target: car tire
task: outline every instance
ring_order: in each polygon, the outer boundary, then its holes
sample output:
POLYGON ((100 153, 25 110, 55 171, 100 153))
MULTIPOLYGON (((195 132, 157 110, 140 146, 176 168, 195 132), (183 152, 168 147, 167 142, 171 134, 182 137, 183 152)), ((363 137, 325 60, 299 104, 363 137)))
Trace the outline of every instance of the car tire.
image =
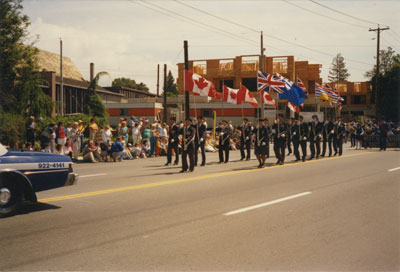
POLYGON ((14 215, 18 209, 22 202, 22 192, 17 184, 1 180, 0 181, 0 217, 6 217, 14 215))

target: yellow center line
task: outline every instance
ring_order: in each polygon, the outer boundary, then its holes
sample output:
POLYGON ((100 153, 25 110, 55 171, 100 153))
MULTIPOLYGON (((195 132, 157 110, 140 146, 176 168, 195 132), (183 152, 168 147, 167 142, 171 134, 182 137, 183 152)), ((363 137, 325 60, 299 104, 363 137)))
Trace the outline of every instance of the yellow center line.
POLYGON ((194 181, 231 175, 251 172, 256 171, 263 171, 283 167, 299 165, 303 165, 309 163, 321 162, 336 159, 344 158, 372 154, 380 152, 362 152, 364 153, 353 154, 323 159, 321 160, 314 160, 303 162, 293 163, 268 167, 259 169, 260 168, 224 172, 194 177, 185 178, 158 182, 124 187, 117 188, 90 192, 70 195, 40 199, 38 200, 41 202, 53 202, 92 196, 108 194, 118 192, 135 190, 156 187, 161 186, 181 183, 194 181))

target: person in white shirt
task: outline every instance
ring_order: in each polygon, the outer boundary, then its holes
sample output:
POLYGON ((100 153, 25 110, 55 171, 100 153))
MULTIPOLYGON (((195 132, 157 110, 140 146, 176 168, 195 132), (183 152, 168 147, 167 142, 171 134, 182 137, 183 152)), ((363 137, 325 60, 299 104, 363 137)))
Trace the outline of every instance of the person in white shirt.
POLYGON ((133 146, 140 141, 141 141, 142 138, 141 133, 141 126, 137 123, 135 123, 135 125, 132 129, 132 136, 133 142, 133 146))
POLYGON ((109 144, 111 143, 112 136, 112 132, 109 125, 106 125, 105 128, 102 133, 102 142, 108 145, 109 144))
POLYGON ((76 161, 78 160, 79 152, 81 143, 80 142, 80 137, 79 132, 77 128, 79 123, 75 122, 72 124, 72 127, 69 132, 69 138, 72 144, 73 159, 76 161))

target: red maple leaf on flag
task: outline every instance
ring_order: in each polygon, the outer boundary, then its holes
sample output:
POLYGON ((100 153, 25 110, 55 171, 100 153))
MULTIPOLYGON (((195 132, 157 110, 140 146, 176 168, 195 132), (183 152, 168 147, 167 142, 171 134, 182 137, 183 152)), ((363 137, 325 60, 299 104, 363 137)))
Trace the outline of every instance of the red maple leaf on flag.
POLYGON ((195 84, 197 85, 199 89, 203 89, 207 87, 208 86, 208 82, 202 77, 198 80, 195 80, 195 84))
POLYGON ((236 99, 237 96, 236 93, 232 92, 230 92, 230 96, 232 100, 236 99))

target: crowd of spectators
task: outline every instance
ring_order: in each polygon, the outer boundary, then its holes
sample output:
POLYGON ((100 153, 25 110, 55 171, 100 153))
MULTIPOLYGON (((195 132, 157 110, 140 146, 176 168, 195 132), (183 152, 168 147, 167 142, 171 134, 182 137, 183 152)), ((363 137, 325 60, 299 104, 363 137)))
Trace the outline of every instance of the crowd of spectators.
MULTIPOLYGON (((35 138, 38 130, 39 130, 34 117, 30 117, 26 126, 26 135, 27 139, 26 150, 35 150, 35 140, 40 140, 41 150, 43 152, 65 155, 70 156, 73 161, 77 161, 80 156, 84 161, 97 162, 131 160, 135 159, 162 156, 166 156, 168 147, 169 126, 165 123, 158 121, 151 123, 146 119, 132 116, 129 120, 126 118, 120 118, 118 126, 112 129, 109 125, 103 127, 96 123, 96 119, 93 117, 87 125, 81 119, 77 122, 64 124, 63 122, 49 124, 41 133, 40 139, 35 138)), ((379 122, 369 121, 364 123, 355 121, 351 121, 346 124, 346 135, 345 142, 350 141, 352 147, 358 149, 371 147, 371 135, 379 136, 383 133, 388 136, 393 135, 400 135, 400 123, 387 122, 383 121, 379 122)), ((232 131, 232 136, 230 140, 230 149, 235 150, 239 149, 241 132, 236 125, 229 121, 232 131)), ((218 136, 214 139, 209 131, 205 140, 205 148, 206 152, 218 152, 218 136)), ((183 127, 182 121, 179 125, 183 127)), ((251 122, 251 126, 255 127, 251 122)))

